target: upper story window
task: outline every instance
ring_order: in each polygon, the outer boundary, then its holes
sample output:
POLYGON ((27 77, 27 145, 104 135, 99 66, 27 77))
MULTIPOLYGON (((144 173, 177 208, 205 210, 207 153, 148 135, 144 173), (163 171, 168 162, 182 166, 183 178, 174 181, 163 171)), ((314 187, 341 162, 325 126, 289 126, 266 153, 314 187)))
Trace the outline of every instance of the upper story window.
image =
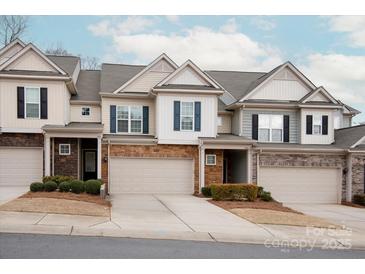
POLYGON ((283 142, 283 116, 281 115, 273 115, 261 114, 259 115, 258 132, 258 140, 261 142, 283 142))
POLYGON ((118 106, 117 109, 117 132, 126 133, 142 133, 142 126, 143 122, 142 121, 143 117, 142 112, 142 106, 118 106))
POLYGON ((40 118, 40 88, 30 87, 26 87, 24 88, 25 94, 25 117, 28 118, 40 118))
POLYGON ((313 135, 321 135, 322 133, 322 116, 320 115, 313 115, 313 135))
POLYGON ((90 107, 82 107, 81 114, 83 116, 90 116, 91 111, 90 107))
POLYGON ((192 131, 194 127, 194 102, 181 102, 181 115, 180 119, 181 123, 181 130, 186 131, 192 131))

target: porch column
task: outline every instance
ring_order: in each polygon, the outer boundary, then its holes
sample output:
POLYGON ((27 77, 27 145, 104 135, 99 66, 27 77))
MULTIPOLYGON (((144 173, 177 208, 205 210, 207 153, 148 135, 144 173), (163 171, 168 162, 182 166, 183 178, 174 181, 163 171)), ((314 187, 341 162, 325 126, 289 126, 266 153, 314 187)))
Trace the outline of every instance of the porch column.
POLYGON ((97 138, 97 178, 100 179, 101 179, 102 176, 100 175, 102 174, 101 171, 101 165, 102 167, 101 163, 102 153, 101 138, 103 137, 99 136, 97 138))
POLYGON ((252 183, 252 150, 249 148, 247 151, 247 178, 248 176, 247 180, 247 183, 252 183))
POLYGON ((45 176, 50 176, 50 137, 46 135, 45 134, 44 145, 44 153, 45 171, 45 176))
POLYGON ((201 188, 205 186, 205 149, 202 145, 200 148, 200 153, 199 157, 200 163, 200 186, 199 193, 201 192, 201 188))
MULTIPOLYGON (((347 164, 346 182, 346 200, 347 202, 351 202, 352 200, 352 155, 350 152, 347 156, 346 160, 347 164)), ((341 184, 342 186, 342 181, 341 184)))

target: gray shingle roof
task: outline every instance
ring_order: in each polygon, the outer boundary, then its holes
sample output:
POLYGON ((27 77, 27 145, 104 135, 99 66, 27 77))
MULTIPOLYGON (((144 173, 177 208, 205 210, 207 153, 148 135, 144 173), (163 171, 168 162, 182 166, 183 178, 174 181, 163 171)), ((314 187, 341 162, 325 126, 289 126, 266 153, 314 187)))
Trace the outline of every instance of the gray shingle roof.
POLYGON ((77 90, 78 91, 77 95, 72 96, 70 100, 94 101, 100 101, 100 94, 99 96, 100 88, 100 77, 101 73, 100 70, 81 70, 76 84, 77 90))
POLYGON ((72 76, 77 64, 80 60, 80 58, 76 56, 62 56, 52 55, 48 55, 46 56, 63 70, 70 76, 72 76))
POLYGON ((100 92, 112 93, 113 92, 132 78, 147 66, 134 65, 112 64, 102 64, 100 83, 100 92))
POLYGON ((365 125, 359 125, 357 126, 356 126, 335 130, 335 145, 338 147, 345 148, 349 148, 358 141, 364 136, 365 136, 365 125))
POLYGON ((160 89, 181 89, 198 90, 216 90, 216 88, 211 86, 205 86, 195 85, 177 84, 170 84, 166 85, 163 85, 157 88, 160 89))
POLYGON ((56 76, 63 77, 65 76, 57 72, 47 71, 40 71, 22 70, 2 70, 4 71, 0 71, 1 74, 16 75, 24 75, 41 76, 56 76))

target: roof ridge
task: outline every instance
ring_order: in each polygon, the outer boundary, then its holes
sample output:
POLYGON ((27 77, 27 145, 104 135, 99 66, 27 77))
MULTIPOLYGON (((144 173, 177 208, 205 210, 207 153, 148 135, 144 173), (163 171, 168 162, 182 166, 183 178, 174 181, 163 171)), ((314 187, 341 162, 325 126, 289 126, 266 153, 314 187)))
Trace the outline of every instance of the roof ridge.
POLYGON ((141 65, 131 64, 115 63, 103 63, 100 65, 110 65, 123 66, 127 66, 142 67, 147 67, 147 65, 141 65))
POLYGON ((206 72, 230 72, 245 73, 254 73, 267 74, 267 72, 251 71, 247 71, 231 70, 203 70, 206 72))
POLYGON ((50 54, 45 54, 46 56, 59 57, 66 57, 77 58, 81 58, 79 56, 73 55, 64 55, 50 54))

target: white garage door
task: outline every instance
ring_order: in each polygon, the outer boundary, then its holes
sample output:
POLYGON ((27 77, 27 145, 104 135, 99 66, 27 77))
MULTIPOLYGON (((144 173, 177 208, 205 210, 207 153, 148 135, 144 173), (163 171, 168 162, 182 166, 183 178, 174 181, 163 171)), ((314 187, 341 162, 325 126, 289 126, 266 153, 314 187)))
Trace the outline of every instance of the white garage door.
POLYGON ((261 167, 259 173, 259 185, 263 186, 265 190, 270 191, 272 194, 273 198, 281 202, 292 203, 340 203, 340 196, 341 176, 340 169, 328 168, 283 168, 277 167, 273 168, 269 167, 261 167))
POLYGON ((110 191, 112 194, 121 193, 162 193, 193 194, 193 160, 185 159, 168 159, 124 158, 111 158, 110 163, 110 191))
POLYGON ((43 150, 39 148, 0 148, 0 186, 29 186, 33 182, 41 180, 43 172, 43 150))

